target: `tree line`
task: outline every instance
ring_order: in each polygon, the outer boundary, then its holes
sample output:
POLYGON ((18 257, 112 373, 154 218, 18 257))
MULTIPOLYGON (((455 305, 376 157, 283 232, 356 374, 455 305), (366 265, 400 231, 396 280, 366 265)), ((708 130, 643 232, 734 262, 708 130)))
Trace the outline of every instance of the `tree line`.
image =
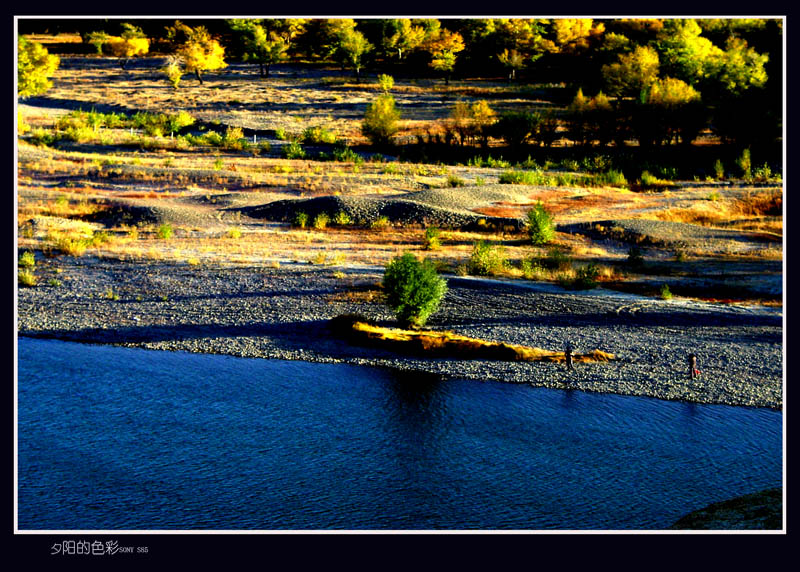
POLYGON ((118 57, 123 68, 130 58, 151 53, 168 54, 164 72, 176 89, 185 73, 191 73, 202 84, 202 73, 227 66, 227 61, 252 62, 255 76, 268 79, 271 66, 281 63, 337 63, 359 78, 365 70, 405 77, 439 77, 446 84, 454 77, 501 78, 509 82, 561 85, 568 97, 557 117, 522 108, 515 117, 505 119, 507 140, 512 144, 533 142, 547 146, 557 122, 568 125, 570 139, 584 146, 618 144, 635 138, 643 146, 690 143, 708 126, 724 141, 743 147, 773 143, 780 138, 782 129, 782 101, 783 33, 782 20, 749 18, 611 19, 570 18, 550 19, 479 18, 459 19, 304 19, 263 19, 154 20, 19 21, 19 33, 41 31, 32 28, 47 25, 49 31, 78 31, 97 51, 118 57))

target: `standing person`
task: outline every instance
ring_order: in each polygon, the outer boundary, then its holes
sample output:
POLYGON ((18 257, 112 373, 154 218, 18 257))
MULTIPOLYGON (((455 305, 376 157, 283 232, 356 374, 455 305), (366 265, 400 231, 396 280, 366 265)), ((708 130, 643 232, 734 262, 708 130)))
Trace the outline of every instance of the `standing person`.
POLYGON ((573 359, 572 348, 571 344, 567 344, 565 351, 565 360, 566 368, 569 372, 573 370, 573 359))
POLYGON ((690 371, 690 379, 694 379, 698 376, 700 372, 697 368, 697 357, 694 353, 690 353, 688 358, 690 371))

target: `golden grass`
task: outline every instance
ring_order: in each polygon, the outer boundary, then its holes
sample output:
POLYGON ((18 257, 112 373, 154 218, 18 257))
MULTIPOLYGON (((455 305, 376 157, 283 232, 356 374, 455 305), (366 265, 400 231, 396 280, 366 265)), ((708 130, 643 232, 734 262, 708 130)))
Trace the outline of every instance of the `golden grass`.
MULTIPOLYGON (((435 331, 431 330, 417 331, 381 327, 355 320, 349 322, 349 332, 347 328, 349 318, 344 316, 336 326, 353 341, 374 344, 391 349, 440 357, 451 357, 461 359, 480 359, 510 361, 540 361, 562 363, 566 358, 564 352, 555 351, 522 345, 488 341, 456 334, 449 331, 435 331)), ((581 354, 573 354, 573 362, 605 362, 616 359, 613 354, 597 350, 581 354)))

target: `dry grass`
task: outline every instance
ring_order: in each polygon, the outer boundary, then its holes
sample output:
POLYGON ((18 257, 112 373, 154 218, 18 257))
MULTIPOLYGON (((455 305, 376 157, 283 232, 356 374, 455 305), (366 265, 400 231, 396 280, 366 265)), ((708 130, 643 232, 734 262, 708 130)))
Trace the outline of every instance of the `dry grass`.
MULTIPOLYGON (((522 345, 488 341, 456 334, 449 331, 416 331, 381 327, 359 321, 351 321, 347 330, 348 317, 338 324, 334 323, 336 328, 343 328, 340 333, 346 333, 351 340, 378 345, 394 350, 440 357, 450 357, 460 359, 481 359, 511 361, 528 361, 565 362, 565 352, 554 351, 522 345)), ((581 354, 573 354, 574 362, 605 362, 615 359, 615 355, 599 350, 581 354)))

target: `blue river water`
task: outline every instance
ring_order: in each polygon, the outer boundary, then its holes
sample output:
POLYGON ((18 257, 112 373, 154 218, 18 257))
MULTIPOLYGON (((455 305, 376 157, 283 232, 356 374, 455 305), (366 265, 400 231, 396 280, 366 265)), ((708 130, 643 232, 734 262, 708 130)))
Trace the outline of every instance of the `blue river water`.
POLYGON ((501 530, 638 530, 666 528, 685 514, 714 502, 782 485, 782 413, 767 409, 704 405, 470 380, 443 380, 434 376, 336 364, 319 364, 147 350, 20 338, 18 346, 18 529, 23 530, 501 530))

